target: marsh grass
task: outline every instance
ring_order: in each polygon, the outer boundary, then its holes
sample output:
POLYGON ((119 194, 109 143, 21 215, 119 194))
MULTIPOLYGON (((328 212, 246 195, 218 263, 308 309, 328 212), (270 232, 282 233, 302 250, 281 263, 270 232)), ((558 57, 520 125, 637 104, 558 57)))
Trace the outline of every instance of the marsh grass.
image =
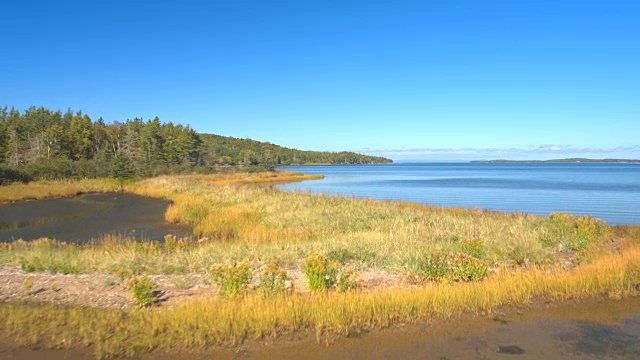
MULTIPOLYGON (((20 264, 25 271, 46 271, 72 274, 98 272, 130 276, 144 274, 207 274, 212 265, 232 259, 247 259, 254 266, 277 259, 286 267, 297 268, 301 259, 312 253, 323 255, 333 262, 348 263, 358 269, 370 268, 403 273, 412 269, 412 262, 433 253, 465 253, 490 265, 503 264, 523 265, 552 263, 558 248, 565 252, 581 252, 611 241, 613 232, 607 225, 596 219, 559 214, 548 218, 477 210, 448 209, 408 203, 347 198, 305 193, 282 192, 270 186, 255 186, 266 181, 270 184, 301 178, 299 174, 274 172, 206 175, 165 176, 128 184, 126 191, 173 201, 165 215, 167 221, 191 225, 198 240, 178 239, 171 234, 162 239, 139 242, 117 235, 107 235, 93 244, 77 246, 44 239, 32 242, 17 241, 9 244, 0 244, 0 264, 20 264)), ((88 187, 87 182, 80 181, 69 186, 75 189, 88 187)), ((117 182, 97 182, 117 187, 117 182)), ((39 184, 20 185, 39 189, 39 184)), ((56 186, 67 187, 67 183, 60 183, 56 186)), ((51 186, 52 192, 62 192, 51 186)), ((0 187, 6 193, 6 187, 0 187)))
POLYGON ((67 307, 50 304, 0 304, 0 330, 7 338, 24 345, 45 344, 50 347, 91 346, 98 357, 135 356, 148 351, 234 344, 250 338, 272 337, 284 332, 307 330, 323 335, 346 335, 356 331, 454 316, 463 312, 484 313, 507 304, 525 305, 539 297, 555 300, 601 295, 616 298, 637 293, 640 276, 640 232, 636 227, 611 228, 596 219, 553 214, 550 218, 476 210, 448 209, 408 203, 345 198, 305 193, 285 193, 267 185, 298 177, 287 173, 203 175, 157 177, 127 185, 126 191, 173 201, 165 216, 168 221, 192 225, 199 239, 178 239, 173 236, 141 242, 111 234, 94 243, 79 246, 46 239, 0 243, 0 265, 19 265, 26 271, 117 274, 124 285, 127 278, 152 274, 211 274, 212 264, 219 264, 220 276, 244 296, 213 296, 184 302, 170 308, 128 312, 100 309, 67 307), (488 263, 494 271, 481 281, 433 281, 411 286, 350 291, 358 287, 357 269, 381 269, 404 274, 411 270, 430 269, 427 259, 441 253, 437 272, 456 280, 478 280, 485 275, 488 263), (286 269, 304 267, 312 263, 314 281, 326 287, 327 276, 341 291, 297 292, 279 291, 286 282, 286 269), (587 260, 572 271, 565 270, 552 261, 558 251, 575 253, 587 260), (245 291, 246 279, 265 263, 261 284, 276 291, 245 291), (620 253, 600 251, 602 245, 610 242, 615 236, 622 239, 620 253), (241 265, 229 266, 230 259, 247 259, 241 265), (344 270, 332 277, 328 264, 344 270))
POLYGON ((136 356, 149 351, 237 344, 245 340, 276 336, 284 332, 310 330, 321 336, 344 336, 359 331, 413 323, 440 318, 444 319, 464 313, 486 314, 503 305, 526 305, 536 298, 555 300, 577 299, 600 295, 616 298, 638 294, 635 285, 640 282, 640 246, 630 244, 624 253, 608 253, 592 263, 583 265, 572 271, 556 270, 551 272, 546 267, 518 268, 503 267, 494 275, 481 282, 445 284, 437 283, 426 286, 359 291, 311 293, 264 297, 259 291, 240 298, 208 297, 185 302, 173 308, 161 310, 127 312, 89 308, 72 308, 49 304, 21 304, 5 303, 0 305, 0 330, 9 338, 22 345, 45 344, 50 347, 91 346, 97 357, 136 356))
POLYGON ((80 180, 41 181, 26 184, 20 183, 16 183, 4 186, 0 186, 0 203, 11 202, 26 200, 36 200, 71 196, 86 193, 111 192, 119 191, 120 188, 117 181, 113 179, 84 179, 80 180))

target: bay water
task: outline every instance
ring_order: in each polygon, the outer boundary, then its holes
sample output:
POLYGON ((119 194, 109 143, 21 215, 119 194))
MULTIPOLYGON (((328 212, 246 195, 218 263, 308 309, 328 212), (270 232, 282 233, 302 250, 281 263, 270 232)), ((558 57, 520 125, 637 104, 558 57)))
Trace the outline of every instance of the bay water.
POLYGON ((520 212, 546 216, 553 212, 565 212, 580 215, 591 215, 612 224, 640 224, 640 164, 625 163, 506 163, 437 162, 425 163, 408 163, 357 165, 325 165, 283 166, 278 168, 303 173, 325 175, 325 179, 280 185, 280 189, 309 191, 335 195, 370 198, 382 200, 400 200, 427 204, 437 206, 475 208, 509 212, 520 212))

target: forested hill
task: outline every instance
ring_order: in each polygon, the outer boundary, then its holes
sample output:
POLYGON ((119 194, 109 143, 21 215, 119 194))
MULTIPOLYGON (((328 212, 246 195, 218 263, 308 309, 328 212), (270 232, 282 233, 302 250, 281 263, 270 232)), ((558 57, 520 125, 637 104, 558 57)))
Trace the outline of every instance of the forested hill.
POLYGON ((386 163, 393 162, 387 158, 369 156, 352 152, 328 152, 306 151, 288 148, 266 142, 262 142, 249 139, 241 139, 210 134, 199 134, 204 146, 208 152, 207 156, 213 158, 222 163, 253 164, 267 163, 272 164, 355 164, 386 163))
POLYGON ((271 167, 281 164, 308 164, 312 163, 351 164, 392 162, 392 160, 349 152, 321 152, 296 150, 258 141, 207 134, 200 134, 188 125, 161 122, 159 118, 148 120, 137 118, 108 124, 101 118, 94 120, 87 114, 69 109, 65 112, 52 110, 42 107, 31 107, 22 112, 6 106, 0 108, 0 183, 12 177, 33 179, 48 178, 111 176, 116 168, 138 176, 151 176, 166 173, 190 171, 207 171, 219 166, 248 165, 271 167))

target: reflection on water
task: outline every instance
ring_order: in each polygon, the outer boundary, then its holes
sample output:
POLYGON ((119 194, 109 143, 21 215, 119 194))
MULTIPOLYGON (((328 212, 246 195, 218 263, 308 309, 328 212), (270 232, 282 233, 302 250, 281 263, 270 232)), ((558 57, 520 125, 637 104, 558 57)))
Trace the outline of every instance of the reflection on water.
POLYGON ((42 237, 54 238, 62 241, 82 243, 97 239, 106 234, 116 234, 129 236, 138 239, 162 239, 167 233, 179 236, 188 236, 190 232, 188 227, 165 223, 164 214, 169 205, 166 201, 125 193, 107 193, 105 194, 87 194, 69 198, 19 202, 12 204, 0 204, 0 241, 9 241, 19 239, 30 240, 42 237))

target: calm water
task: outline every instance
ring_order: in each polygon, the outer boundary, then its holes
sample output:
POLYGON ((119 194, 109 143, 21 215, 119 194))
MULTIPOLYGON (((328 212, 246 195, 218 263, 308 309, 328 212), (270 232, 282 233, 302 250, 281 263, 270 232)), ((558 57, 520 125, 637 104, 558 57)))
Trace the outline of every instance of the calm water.
POLYGON ((123 193, 108 193, 104 194, 87 194, 66 198, 19 202, 11 204, 0 204, 0 242, 10 241, 19 239, 30 240, 46 237, 68 242, 84 243, 97 239, 107 234, 116 234, 139 239, 162 240, 166 234, 173 234, 180 237, 189 235, 191 230, 187 226, 171 224, 164 221, 164 214, 170 203, 158 199, 123 193))
POLYGON ((590 214, 613 224, 640 224, 640 164, 570 163, 514 163, 506 164, 492 163, 488 164, 474 163, 397 163, 399 164, 359 165, 287 166, 281 168, 311 174, 322 174, 327 177, 323 180, 281 185, 282 190, 307 190, 323 193, 379 199, 395 199, 451 207, 479 208, 512 212, 517 211, 547 216, 552 212, 560 211, 583 215, 590 214))

